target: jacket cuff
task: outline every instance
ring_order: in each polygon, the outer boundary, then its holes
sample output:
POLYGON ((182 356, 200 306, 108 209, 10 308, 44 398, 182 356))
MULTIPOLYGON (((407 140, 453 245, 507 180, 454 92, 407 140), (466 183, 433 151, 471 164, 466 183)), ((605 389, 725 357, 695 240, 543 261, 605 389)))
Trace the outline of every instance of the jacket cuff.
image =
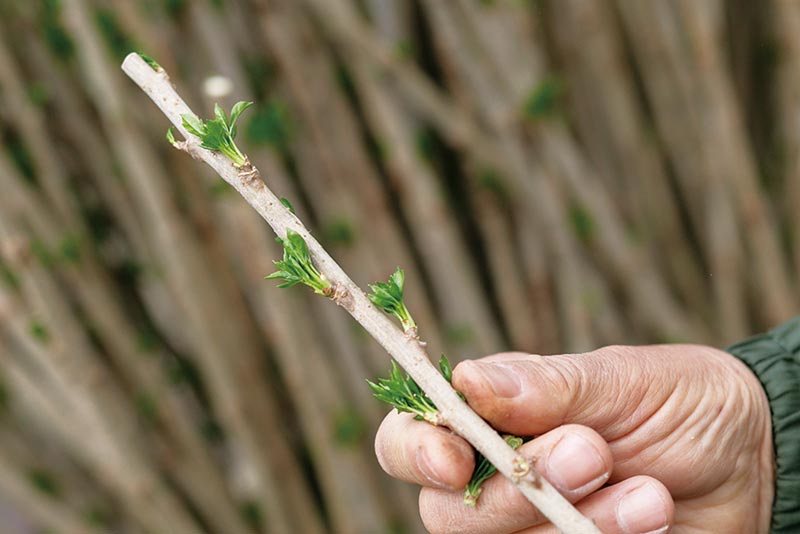
POLYGON ((800 316, 764 335, 756 336, 726 349, 745 363, 759 379, 765 390, 770 405, 776 464, 776 485, 772 519, 771 534, 787 534, 800 532, 800 316))

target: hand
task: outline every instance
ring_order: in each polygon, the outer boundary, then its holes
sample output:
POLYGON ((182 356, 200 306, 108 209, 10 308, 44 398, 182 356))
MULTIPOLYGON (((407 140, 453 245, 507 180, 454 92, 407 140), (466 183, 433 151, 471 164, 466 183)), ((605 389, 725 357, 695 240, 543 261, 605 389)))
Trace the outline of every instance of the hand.
MULTIPOLYGON (((773 494, 774 472, 769 404, 758 380, 741 362, 724 352, 708 347, 683 344, 635 347, 608 347, 581 355, 537 356, 511 352, 459 364, 453 371, 453 386, 465 395, 470 406, 497 430, 522 436, 538 436, 519 450, 536 461, 537 470, 607 534, 662 533, 684 534, 741 533, 768 533, 773 494)), ((463 488, 470 477, 475 462, 470 445, 446 429, 414 420, 410 415, 393 412, 384 419, 376 438, 376 451, 380 464, 389 475, 423 486, 418 503, 424 524, 432 533, 558 534, 501 474, 486 482, 476 508, 462 505, 463 488)))

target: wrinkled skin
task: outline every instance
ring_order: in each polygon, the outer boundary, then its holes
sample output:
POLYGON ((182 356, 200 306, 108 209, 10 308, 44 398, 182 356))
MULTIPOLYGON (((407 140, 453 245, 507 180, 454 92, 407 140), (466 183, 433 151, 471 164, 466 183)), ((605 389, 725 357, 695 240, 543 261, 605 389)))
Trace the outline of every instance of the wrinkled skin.
MULTIPOLYGON (((638 347, 608 347, 581 355, 538 356, 519 353, 501 354, 459 364, 453 372, 453 386, 465 395, 470 406, 498 430, 524 436, 539 436, 519 449, 527 456, 536 459, 536 468, 606 534, 660 533, 689 534, 767 534, 775 482, 769 405, 758 379, 736 358, 711 347, 688 345, 664 345, 638 347)), ((558 533, 501 475, 488 480, 476 508, 465 507, 461 501, 462 491, 472 472, 474 460, 470 445, 447 430, 414 420, 410 415, 391 412, 382 423, 375 440, 379 462, 389 475, 423 486, 418 503, 424 524, 432 533, 553 534, 558 533)))

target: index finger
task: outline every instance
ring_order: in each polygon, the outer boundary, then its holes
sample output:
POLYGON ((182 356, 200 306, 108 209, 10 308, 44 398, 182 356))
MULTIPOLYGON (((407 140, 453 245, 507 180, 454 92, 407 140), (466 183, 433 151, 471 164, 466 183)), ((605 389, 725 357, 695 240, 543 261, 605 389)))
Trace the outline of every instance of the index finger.
POLYGON ((389 475, 402 480, 428 487, 453 490, 464 487, 470 479, 474 466, 474 455, 471 445, 444 427, 436 427, 426 422, 414 420, 413 414, 392 411, 384 419, 378 430, 375 440, 375 451, 380 465, 389 475))

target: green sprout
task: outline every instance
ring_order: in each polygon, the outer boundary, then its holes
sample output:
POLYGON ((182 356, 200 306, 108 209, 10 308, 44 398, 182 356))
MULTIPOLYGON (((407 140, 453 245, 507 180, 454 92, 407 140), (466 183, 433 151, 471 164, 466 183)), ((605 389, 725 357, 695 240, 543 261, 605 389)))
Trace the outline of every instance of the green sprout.
POLYGON ((280 197, 280 201, 282 205, 288 209, 292 214, 296 214, 293 206, 289 200, 284 197, 280 197))
POLYGON ((50 340, 50 333, 47 327, 40 321, 36 319, 32 319, 29 324, 29 332, 32 337, 39 342, 43 344, 47 344, 50 340))
MULTIPOLYGON (((377 399, 391 405, 400 412, 406 412, 414 414, 416 420, 424 420, 437 426, 444 423, 438 409, 434 403, 408 374, 403 373, 397 364, 393 361, 391 370, 388 378, 379 378, 377 384, 366 380, 377 399)), ((482 489, 483 483, 494 475, 498 471, 484 456, 476 451, 476 464, 472 476, 465 488, 463 501, 466 506, 475 506, 482 489)), ((444 378, 450 383, 452 382, 452 365, 443 353, 437 364, 444 378)), ((512 435, 504 435, 504 439, 515 450, 523 444, 523 439, 512 435)), ((464 396, 458 391, 457 393, 464 401, 464 396)))
POLYGON ((176 148, 180 148, 180 146, 177 141, 174 134, 174 127, 169 127, 166 134, 166 138, 171 145, 176 148))
MULTIPOLYGON (((437 408, 433 402, 410 376, 404 374, 393 360, 389 378, 379 378, 377 384, 367 380, 376 398, 393 406, 400 412, 406 412, 414 414, 416 420, 424 420, 436 425, 441 424, 441 417, 437 408)), ((438 364, 440 370, 447 381, 451 383, 452 375, 452 367, 446 356, 442 354, 438 364)))
MULTIPOLYGON (((234 142, 237 133, 236 122, 243 111, 252 105, 252 102, 239 101, 234 105, 229 118, 225 112, 219 105, 215 103, 215 118, 205 121, 192 114, 185 114, 181 116, 183 126, 188 132, 201 140, 201 146, 207 149, 221 152, 226 156, 238 167, 243 167, 249 163, 248 159, 238 148, 234 142)), ((168 130, 167 137, 170 142, 175 145, 174 135, 168 130)))
POLYGON ((452 367, 447 357, 443 353, 438 362, 438 366, 443 376, 447 381, 448 383, 452 383, 452 367))
POLYGON ((550 76, 545 78, 535 87, 531 91, 524 104, 524 114, 529 119, 535 120, 544 118, 555 115, 558 111, 564 92, 564 82, 559 78, 554 76, 550 76))
POLYGON ((137 52, 140 58, 148 64, 153 70, 157 72, 163 70, 161 66, 151 57, 143 53, 137 52))
POLYGON ((379 378, 377 384, 367 380, 376 398, 393 406, 400 412, 406 412, 414 414, 416 420, 424 420, 436 425, 441 424, 441 418, 438 410, 433 402, 410 376, 402 372, 396 362, 392 361, 392 368, 388 378, 379 378))
POLYGON ((283 260, 272 262, 280 269, 264 278, 269 279, 280 279, 285 281, 277 287, 282 288, 290 287, 299 283, 303 284, 313 289, 315 293, 326 296, 331 296, 333 292, 331 283, 316 269, 312 262, 307 244, 303 238, 296 231, 288 230, 285 238, 275 238, 284 248, 283 260))
POLYGON ((373 291, 368 296, 371 302, 387 313, 394 316, 399 319, 405 332, 412 337, 417 337, 417 327, 415 323, 403 301, 404 295, 404 270, 398 267, 394 273, 389 278, 388 282, 377 282, 368 286, 373 291))
MULTIPOLYGON (((474 507, 481 492, 483 483, 493 476, 498 471, 482 454, 476 452, 476 465, 471 478, 464 491, 463 502, 466 506, 474 507)), ((521 446, 523 442, 522 438, 511 435, 502 436, 508 444, 515 450, 521 446)))
POLYGON ((59 498, 61 495, 61 488, 59 483, 50 471, 39 468, 33 468, 27 472, 27 479, 31 486, 40 493, 51 498, 59 498))

